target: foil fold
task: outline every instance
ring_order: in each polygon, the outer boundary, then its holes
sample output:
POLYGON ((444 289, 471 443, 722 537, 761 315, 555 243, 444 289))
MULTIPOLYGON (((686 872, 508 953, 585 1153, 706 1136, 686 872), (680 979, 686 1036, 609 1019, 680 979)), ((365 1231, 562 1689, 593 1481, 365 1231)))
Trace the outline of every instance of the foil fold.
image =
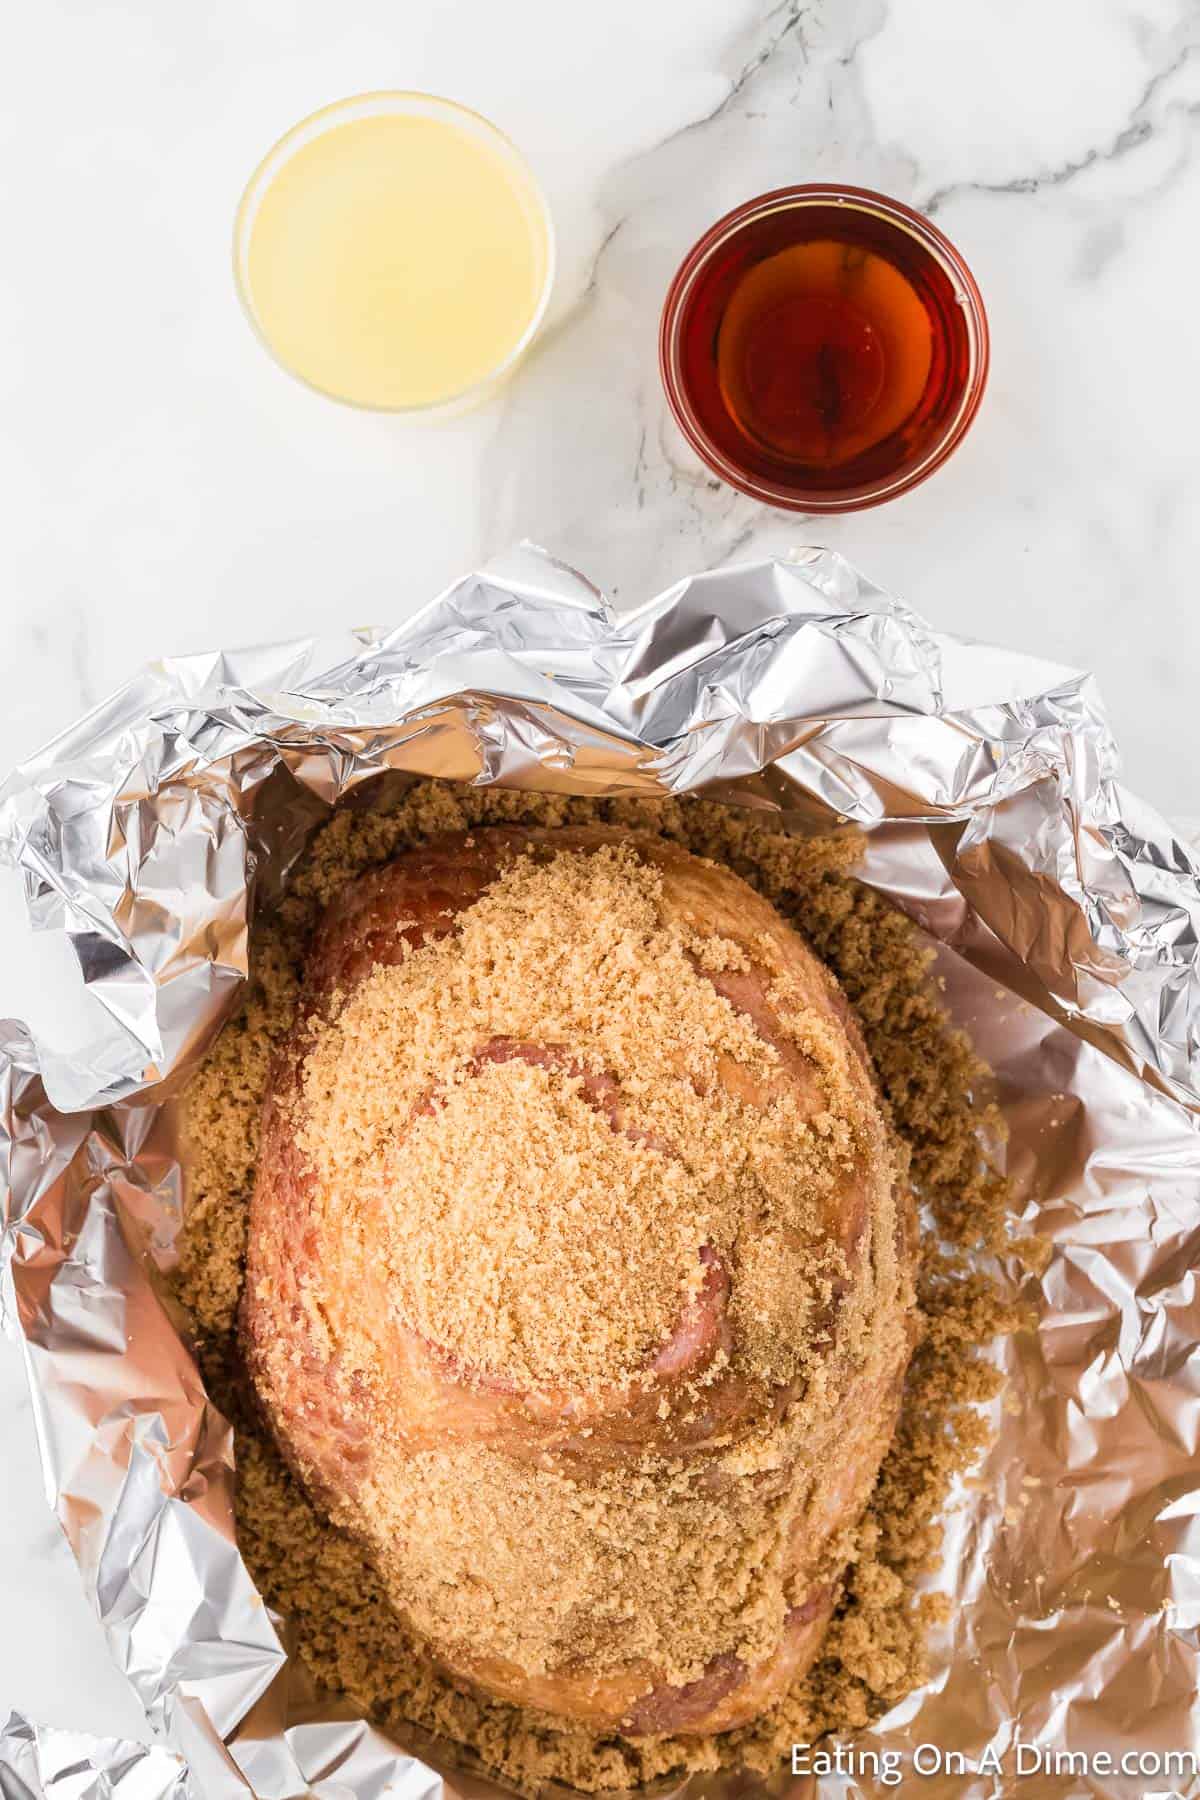
MULTIPOLYGON (((329 807, 385 770, 580 794, 706 792, 738 805, 773 809, 796 831, 852 824, 871 833, 863 876, 910 913, 937 943, 948 1004, 996 1070, 1023 1224, 1056 1246, 1041 1278, 1012 1267, 1040 1323, 1001 1349, 1013 1379, 983 1471, 952 1506, 939 1585, 954 1600, 931 1682, 854 1743, 909 1759, 928 1742, 1006 1772, 920 1773, 927 1795, 1200 1793, 1200 1776, 1015 1771, 1014 1745, 1200 1755, 1200 1350, 1200 870, 1182 838, 1120 785, 1118 753, 1090 676, 939 632, 826 550, 694 576, 621 617, 583 578, 528 546, 502 564, 464 579, 398 630, 161 661, 22 766, 0 788, 0 857, 19 869, 35 926, 66 932, 103 1024, 84 1052, 66 1054, 0 1024, 0 1217, 9 1323, 25 1355, 48 1493, 115 1654, 157 1728, 189 1761, 196 1793, 277 1800, 495 1792, 425 1739, 399 1745, 312 1695, 238 1556, 232 1509, 233 1444, 151 1282, 178 1229, 183 1183, 161 1110, 226 1014, 246 970, 248 929, 329 807)), ((885 1794, 893 1785, 867 1773, 779 1776, 799 1795, 885 1794)), ((704 1791, 742 1796, 763 1786, 734 1775, 704 1791)))
POLYGON ((163 1748, 37 1726, 15 1711, 0 1723, 0 1794, 7 1800, 198 1800, 181 1759, 163 1748))

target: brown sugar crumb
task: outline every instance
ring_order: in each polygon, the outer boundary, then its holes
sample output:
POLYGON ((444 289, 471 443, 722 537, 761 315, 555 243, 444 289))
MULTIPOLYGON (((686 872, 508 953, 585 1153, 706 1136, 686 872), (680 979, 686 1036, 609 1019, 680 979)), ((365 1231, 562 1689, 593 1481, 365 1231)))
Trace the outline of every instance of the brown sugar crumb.
MULTIPOLYGON (((914 1591, 937 1557, 940 1512, 955 1477, 970 1469, 987 1437, 979 1407, 996 1393, 999 1376, 981 1351, 1020 1320, 978 1255, 1011 1250, 1007 1188, 993 1161, 1001 1121, 985 1099, 987 1072, 946 1018, 929 978, 929 954, 911 924, 853 878, 857 839, 791 839, 766 817, 699 800, 590 801, 384 779, 370 808, 344 807, 316 834, 277 910, 254 930, 246 997, 188 1088, 183 1107, 190 1205, 173 1287, 195 1322, 207 1386, 238 1432, 238 1543, 265 1598, 289 1617, 299 1655, 316 1681, 399 1735, 412 1723, 458 1746, 462 1760, 528 1790, 550 1780, 594 1793, 736 1763, 765 1773, 782 1765, 792 1742, 863 1725, 924 1679, 926 1634, 946 1603, 914 1591), (923 1242, 920 1297, 925 1329, 909 1371, 900 1423, 865 1516, 845 1549, 851 1566, 819 1663, 778 1706, 743 1730, 707 1738, 597 1739, 561 1721, 460 1691, 400 1622, 363 1547, 321 1517, 286 1469, 250 1398, 233 1340, 262 1100, 271 1052, 291 1026, 310 936, 324 906, 346 882, 430 836, 505 822, 549 827, 606 824, 659 835, 736 870, 803 933, 848 995, 911 1166, 912 1181, 937 1229, 923 1242)), ((517 1333, 533 1368, 568 1367, 573 1378, 599 1380, 632 1363, 678 1307, 678 1284, 695 1278, 691 1246, 671 1237, 669 1199, 655 1256, 623 1274, 634 1302, 624 1336, 587 1337, 604 1308, 576 1308, 581 1336, 566 1333, 530 1301, 497 1294, 495 1269, 471 1267, 470 1205, 447 1250, 455 1265, 428 1269, 412 1289, 449 1309, 430 1324, 473 1356, 511 1354, 517 1333)), ((586 1167, 580 1191, 603 1239, 637 1212, 639 1157, 662 1153, 597 1125, 595 1114, 559 1086, 560 1128, 576 1134, 586 1167)), ((310 1080, 332 1099, 311 1153, 338 1157, 337 1092, 362 1102, 370 1075, 369 1034, 380 1021, 367 994, 318 1030, 310 1080), (355 1066, 337 1054, 353 1041, 355 1066)), ((471 1113, 481 1102, 477 1075, 468 1109, 451 1079, 441 1101, 453 1112, 453 1132, 421 1115, 422 1206, 441 1208, 473 1164, 471 1113)), ((526 1109, 532 1130, 551 1128, 539 1071, 515 1060, 487 1071, 485 1102, 526 1109)), ((839 1104, 829 1045, 802 1046, 828 1068, 832 1091, 823 1157, 838 1154, 839 1104)), ((542 1240, 549 1294, 576 1250, 569 1232, 542 1240)), ((738 971, 744 950, 706 940, 707 972, 738 971)), ((409 1254, 436 1254, 417 1234, 393 1247, 397 1272, 409 1254)), ((619 1055, 619 1019, 596 1055, 619 1055)), ((673 953, 697 953, 681 932, 673 953)))
MULTIPOLYGON (((581 1394, 640 1378, 703 1277, 702 1245, 729 1256, 770 1204, 796 1251, 782 1285, 757 1293, 753 1265, 743 1267, 739 1340, 750 1366, 784 1380, 800 1375, 814 1282, 831 1278, 813 1199, 832 1190, 869 1132, 862 1092, 848 1078, 844 1037, 802 1009, 780 1022, 805 1053, 826 1102, 810 1121, 786 1093, 764 1111, 721 1085, 723 1061, 771 1081, 780 1052, 695 969, 690 934, 661 913, 662 875, 624 843, 542 859, 518 856, 459 919, 456 933, 424 942, 397 964, 376 967, 316 1030, 302 1069, 295 1135, 327 1205, 351 1226, 364 1195, 382 1193, 369 1249, 389 1270, 388 1299, 402 1322, 473 1370, 498 1371, 527 1390, 555 1382, 581 1394), (570 1044, 574 1071, 525 1060, 519 1047, 570 1044), (614 1117, 583 1090, 597 1076, 621 1099, 614 1117), (478 1063, 478 1045, 507 1044, 502 1060, 478 1063), (398 1143, 394 1121, 410 1121, 398 1143)), ((371 1353, 346 1320, 357 1368, 371 1353)), ((722 968, 736 967, 737 945, 718 951, 722 968)))
POLYGON ((172 1285, 202 1337, 232 1332, 244 1274, 246 1223, 258 1151, 260 1107, 274 1050, 291 1023, 300 987, 300 970, 286 936, 274 925, 254 935, 251 947, 251 974, 241 1006, 226 1024, 188 1086, 181 1119, 181 1154, 187 1171, 188 1211, 172 1285))
POLYGON ((558 1378, 582 1390, 636 1370, 668 1335, 686 1293, 701 1275, 695 1231, 688 1229, 694 1185, 683 1165, 614 1130, 578 1092, 557 1090, 547 1070, 516 1061, 484 1068, 471 1086, 458 1086, 413 1126, 405 1146, 404 1179, 394 1184, 393 1228, 384 1249, 393 1293, 412 1327, 474 1368, 507 1368, 527 1387, 558 1378), (527 1202, 532 1188, 538 1199, 535 1219, 527 1202), (564 1155, 570 1159, 571 1187, 564 1181, 564 1155))

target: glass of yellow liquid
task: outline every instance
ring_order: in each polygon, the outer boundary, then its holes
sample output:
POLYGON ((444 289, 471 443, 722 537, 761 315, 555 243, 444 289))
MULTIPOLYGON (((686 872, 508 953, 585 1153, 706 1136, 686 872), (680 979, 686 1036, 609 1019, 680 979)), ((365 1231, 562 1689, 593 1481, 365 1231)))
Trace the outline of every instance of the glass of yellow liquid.
POLYGON ((235 277, 244 308, 261 341, 284 368, 321 393, 358 407, 430 416, 462 410, 484 398, 510 373, 535 336, 549 300, 554 270, 554 233, 546 201, 525 161, 508 138, 481 116, 446 99, 413 92, 378 92, 337 102, 299 123, 273 147, 250 179, 237 212, 234 247, 235 277))

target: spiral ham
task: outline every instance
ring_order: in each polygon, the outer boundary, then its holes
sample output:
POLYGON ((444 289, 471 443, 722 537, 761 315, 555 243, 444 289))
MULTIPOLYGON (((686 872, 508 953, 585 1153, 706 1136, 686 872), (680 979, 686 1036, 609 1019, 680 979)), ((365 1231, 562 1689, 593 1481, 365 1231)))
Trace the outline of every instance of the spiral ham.
POLYGON ((495 1696, 603 1731, 701 1733, 733 1728, 767 1708, 814 1659, 837 1597, 847 1543, 889 1442, 913 1333, 912 1214, 857 1030, 839 992, 796 933, 736 876, 662 843, 602 830, 492 830, 436 841, 351 884, 332 904, 313 946, 301 1015, 275 1067, 264 1113, 241 1328, 247 1363, 278 1442, 320 1505, 368 1545, 393 1602, 453 1674, 495 1696))

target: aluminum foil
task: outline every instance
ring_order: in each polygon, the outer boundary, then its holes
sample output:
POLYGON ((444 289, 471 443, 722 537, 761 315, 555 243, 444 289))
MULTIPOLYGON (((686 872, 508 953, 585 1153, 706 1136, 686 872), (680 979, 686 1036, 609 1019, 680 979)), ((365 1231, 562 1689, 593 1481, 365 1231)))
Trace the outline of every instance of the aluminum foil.
MULTIPOLYGON (((9 1310, 28 1368, 47 1489, 115 1655, 157 1728, 188 1760, 196 1792, 214 1800, 495 1794, 432 1741, 393 1742, 314 1697, 286 1652, 287 1625, 264 1608, 238 1555, 232 1516, 233 1446, 146 1272, 177 1230, 183 1186, 161 1106, 211 1037, 245 976, 248 928, 327 809, 383 770, 588 794, 706 790, 736 805, 775 808, 795 831, 847 820, 871 831, 865 873, 936 939, 950 1007, 994 1066, 1011 1130, 1008 1164, 1026 1224, 1053 1239, 1054 1256, 1040 1279, 1020 1273, 1040 1324, 1000 1349, 1012 1376, 990 1454, 949 1510, 942 1586, 955 1600, 928 1685, 840 1751, 841 1769, 766 1783, 799 1796, 885 1795, 909 1780, 930 1796, 1200 1794, 1189 1758, 1200 1761, 1200 1300, 1200 876, 1186 844, 1118 783, 1119 756, 1089 676, 937 631, 826 551, 696 576, 621 618, 578 576, 528 547, 501 567, 467 578, 398 630, 160 662, 19 769, 0 792, 0 854, 20 869, 33 922, 67 934, 104 1025, 82 1055, 50 1050, 17 1025, 0 1026, 0 1183, 9 1310)), ((706 1796, 746 1798, 765 1785, 738 1775, 703 1782, 706 1796)))
POLYGON ((0 1795, 5 1800, 197 1800, 189 1785, 187 1771, 179 1757, 162 1748, 39 1727, 15 1712, 0 1722, 0 1795))

